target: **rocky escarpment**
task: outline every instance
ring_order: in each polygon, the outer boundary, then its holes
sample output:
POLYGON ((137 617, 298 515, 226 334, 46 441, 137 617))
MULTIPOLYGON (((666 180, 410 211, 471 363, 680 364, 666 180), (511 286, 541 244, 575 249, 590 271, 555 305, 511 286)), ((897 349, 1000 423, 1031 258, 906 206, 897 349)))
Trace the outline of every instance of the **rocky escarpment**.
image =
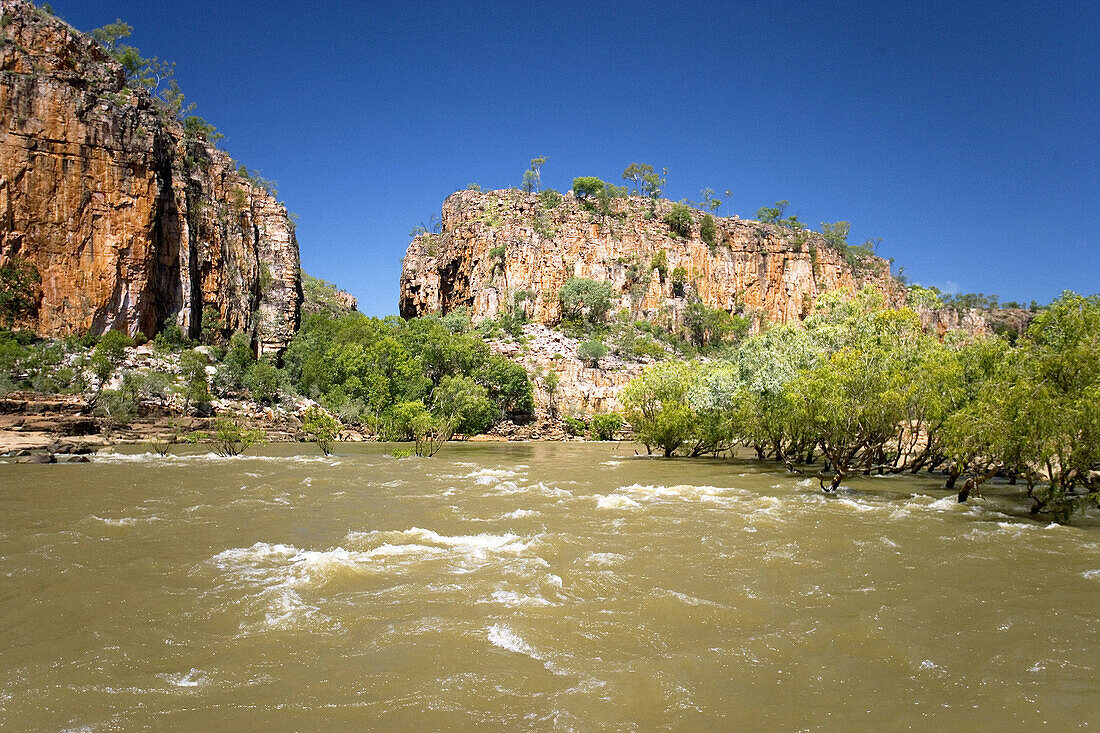
POLYGON ((400 311, 405 318, 466 307, 475 322, 498 315, 513 304, 516 294, 528 291, 535 295, 524 300, 528 318, 550 325, 560 319, 559 288, 572 276, 611 282, 615 301, 613 309, 626 308, 636 318, 677 320, 690 298, 698 297, 706 306, 755 316, 754 321, 785 322, 806 317, 818 296, 825 291, 869 284, 881 291, 891 304, 904 303, 906 289, 892 277, 886 261, 870 255, 853 264, 820 235, 733 217, 717 219, 712 247, 701 238, 702 212, 692 211, 691 236, 677 236, 663 220, 673 204, 634 197, 613 200, 610 216, 586 209, 570 192, 555 205, 544 204, 537 196, 516 191, 463 191, 451 195, 442 206, 442 233, 419 235, 408 247, 401 276, 400 311))
POLYGON ((254 333, 259 353, 280 352, 298 327, 301 296, 297 240, 285 207, 200 134, 185 134, 184 126, 144 89, 128 86, 125 71, 99 44, 23 0, 0 0, 0 263, 21 259, 34 265, 40 276, 36 310, 23 325, 44 336, 115 330, 151 335, 172 321, 196 337, 207 319, 225 334, 238 330, 254 333))

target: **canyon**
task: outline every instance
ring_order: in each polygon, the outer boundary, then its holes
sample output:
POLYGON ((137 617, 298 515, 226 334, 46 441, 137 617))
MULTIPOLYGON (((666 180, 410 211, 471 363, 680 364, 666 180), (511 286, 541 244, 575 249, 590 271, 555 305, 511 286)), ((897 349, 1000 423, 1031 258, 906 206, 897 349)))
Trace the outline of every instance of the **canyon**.
POLYGON ((0 35, 0 264, 15 261, 32 264, 39 276, 34 307, 20 325, 46 338, 117 330, 150 337, 172 322, 193 337, 205 328, 227 335, 239 330, 252 334, 258 354, 280 354, 298 328, 302 296, 298 247, 292 218, 266 185, 208 140, 205 131, 187 127, 143 86, 128 82, 127 72, 99 43, 24 0, 1 0, 0 35))

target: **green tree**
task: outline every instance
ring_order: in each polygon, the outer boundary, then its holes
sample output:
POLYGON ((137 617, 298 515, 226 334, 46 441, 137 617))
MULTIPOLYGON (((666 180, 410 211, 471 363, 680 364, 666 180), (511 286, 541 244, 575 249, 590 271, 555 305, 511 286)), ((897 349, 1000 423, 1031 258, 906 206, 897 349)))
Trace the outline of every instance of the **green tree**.
POLYGON ((659 199, 665 186, 668 171, 667 167, 662 169, 660 176, 651 170, 647 172, 642 176, 641 183, 641 189, 643 194, 654 200, 659 199))
POLYGON ((756 214, 757 219, 762 222, 776 224, 782 219, 784 212, 791 202, 784 200, 775 202, 774 207, 763 207, 758 210, 756 214))
POLYGON ((537 156, 530 161, 530 170, 533 175, 533 179, 534 189, 537 194, 541 189, 541 168, 547 161, 547 156, 537 156))
POLYGON ((713 213, 717 212, 720 207, 722 202, 721 198, 716 197, 714 190, 708 187, 701 190, 702 203, 702 207, 713 213))
POLYGON ((598 196, 604 192, 605 184, 602 180, 597 177, 578 177, 573 179, 573 184, 572 189, 576 197, 580 199, 584 199, 598 196))
POLYGON ((645 164, 631 163, 624 171, 621 178, 628 181, 633 184, 636 194, 642 194, 642 184, 646 177, 654 174, 654 169, 652 165, 645 164))
POLYGON ((593 416, 591 422, 591 432, 592 436, 595 440, 604 441, 614 440, 615 433, 621 429, 624 423, 624 419, 620 414, 613 412, 598 414, 593 416))
POLYGON ((212 397, 210 393, 206 370, 208 363, 207 356, 199 351, 187 350, 180 354, 181 382, 180 393, 184 400, 184 413, 188 412, 195 406, 204 412, 210 404, 212 397))
POLYGON ((1100 504, 1100 484, 1095 477, 1100 463, 1100 296, 1083 297, 1068 291, 1035 318, 1024 337, 995 366, 979 386, 974 400, 950 418, 947 433, 949 450, 968 475, 959 499, 964 500, 1003 469, 1024 475, 1034 514, 1046 513, 1063 522, 1084 506, 1100 504))
POLYGON ((693 217, 690 207, 684 204, 678 203, 672 205, 670 211, 664 216, 663 220, 673 234, 681 236, 686 238, 691 236, 693 232, 693 217))
POLYGON ((660 281, 663 283, 668 275, 668 263, 666 251, 661 248, 654 257, 651 262, 651 268, 657 270, 660 281))
POLYGON ((498 414, 498 409, 489 398, 487 390, 468 377, 460 376, 445 376, 433 394, 433 412, 451 427, 453 431, 469 436, 485 432, 493 423, 498 414))
POLYGON ((96 399, 95 415, 101 419, 104 434, 109 438, 113 435, 118 428, 133 421, 137 415, 137 405, 132 395, 123 390, 103 390, 96 399))
POLYGON ((600 340, 589 340, 578 345, 577 352, 577 358, 583 363, 593 368, 597 368, 600 362, 607 354, 608 349, 600 340))
POLYGON ((230 457, 239 455, 252 446, 262 441, 265 437, 263 431, 249 427, 243 416, 223 414, 215 419, 212 433, 208 436, 200 433, 200 439, 209 439, 213 444, 213 449, 216 454, 223 457, 230 457))
POLYGON ((538 189, 537 174, 532 170, 529 169, 524 171, 521 184, 521 190, 527 193, 532 193, 538 189))
POLYGON ((243 385, 249 392, 252 399, 263 404, 272 404, 278 401, 280 386, 280 375, 278 370, 269 362, 265 360, 258 360, 251 365, 246 372, 243 379, 243 385))
POLYGON ((822 236, 831 247, 845 254, 848 249, 847 239, 850 232, 850 223, 845 221, 840 221, 833 223, 821 222, 822 236))
POLYGON ((636 439, 645 444, 649 451, 653 446, 661 449, 666 457, 670 456, 691 437, 695 416, 688 402, 688 396, 696 377, 696 370, 693 365, 679 361, 670 361, 650 365, 624 389, 622 401, 626 409, 626 417, 634 429, 636 439))
POLYGON ((611 306, 611 300, 612 288, 610 283, 597 281, 589 279, 572 277, 568 279, 558 293, 564 319, 575 320, 586 318, 591 325, 604 321, 611 306))
POLYGON ((329 413, 314 405, 310 405, 303 415, 302 430, 307 437, 315 442, 325 456, 331 455, 332 443, 339 434, 341 428, 338 420, 329 413))
POLYGON ((0 324, 11 329, 20 319, 36 314, 38 300, 37 291, 42 279, 37 269, 31 262, 12 258, 0 267, 0 324))
POLYGON ((718 244, 717 229, 715 218, 710 214, 704 214, 701 221, 700 228, 700 237, 713 253, 718 244))
POLYGON ((124 333, 117 331, 107 331, 93 350, 90 360, 90 365, 99 383, 99 390, 103 387, 114 371, 122 362, 125 358, 127 349, 133 346, 133 340, 124 333))

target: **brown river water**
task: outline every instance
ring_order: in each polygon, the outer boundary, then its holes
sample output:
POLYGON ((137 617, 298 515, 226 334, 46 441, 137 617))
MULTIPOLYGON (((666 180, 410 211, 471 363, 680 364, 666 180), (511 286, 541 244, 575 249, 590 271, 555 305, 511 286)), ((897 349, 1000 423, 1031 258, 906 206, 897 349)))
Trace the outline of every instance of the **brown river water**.
POLYGON ((836 497, 823 495, 813 480, 748 460, 656 460, 636 457, 625 444, 448 444, 435 458, 394 460, 387 445, 344 446, 329 460, 310 454, 311 446, 267 446, 246 457, 102 455, 92 463, 46 466, 0 465, 0 729, 7 730, 955 730, 1058 730, 1100 727, 1100 516, 1092 514, 1066 527, 1034 521, 1002 490, 960 507, 935 478, 863 478, 836 497))

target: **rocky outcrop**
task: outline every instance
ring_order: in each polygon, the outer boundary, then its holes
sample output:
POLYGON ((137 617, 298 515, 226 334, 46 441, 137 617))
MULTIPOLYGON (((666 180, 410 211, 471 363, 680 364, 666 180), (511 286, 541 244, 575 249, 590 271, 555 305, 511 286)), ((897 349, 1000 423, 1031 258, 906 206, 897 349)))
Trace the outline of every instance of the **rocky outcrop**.
POLYGON ((15 258, 33 263, 41 278, 36 314, 24 325, 44 336, 115 330, 151 335, 173 321, 194 337, 199 334, 205 317, 226 334, 239 330, 255 333, 259 353, 281 352, 298 327, 301 297, 297 240, 286 210, 265 187, 254 182, 228 155, 185 129, 146 89, 128 87, 125 72, 99 44, 24 0, 0 0, 0 264, 15 258))
POLYGON ((755 316, 754 321, 786 322, 808 316, 817 297, 825 291, 869 284, 881 291, 889 303, 904 303, 905 288, 892 277, 887 261, 869 255, 854 264, 817 234, 732 217, 716 219, 714 247, 704 242, 700 230, 704 214, 693 210, 692 235, 681 238, 662 219, 673 204, 634 197, 613 200, 610 216, 590 211, 570 193, 554 206, 543 204, 537 196, 512 190, 491 192, 463 191, 451 195, 442 206, 442 233, 420 235, 410 244, 403 264, 399 305, 402 316, 408 317, 467 308, 474 322, 493 317, 512 305, 516 293, 533 292, 525 307, 529 318, 549 325, 561 318, 557 292, 569 277, 583 277, 612 283, 616 310, 627 308, 635 318, 676 320, 690 298, 696 296, 707 306, 755 316), (656 266, 663 251, 666 264, 663 275, 656 266), (681 267, 682 282, 672 275, 681 267))

